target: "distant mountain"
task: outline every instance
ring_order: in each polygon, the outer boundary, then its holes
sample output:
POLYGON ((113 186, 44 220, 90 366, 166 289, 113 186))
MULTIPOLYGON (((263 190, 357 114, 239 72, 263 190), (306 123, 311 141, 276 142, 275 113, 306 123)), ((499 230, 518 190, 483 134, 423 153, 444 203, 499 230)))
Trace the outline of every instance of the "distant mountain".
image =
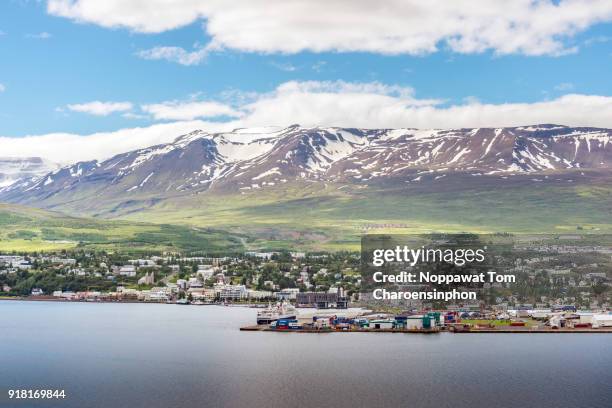
POLYGON ((174 142, 120 154, 103 162, 91 161, 79 163, 49 172, 43 176, 36 174, 0 189, 0 200, 48 208, 77 208, 87 213, 106 208, 119 209, 137 202, 140 209, 161 202, 204 194, 252 193, 257 194, 272 189, 282 189, 295 183, 317 183, 350 189, 375 186, 390 188, 437 183, 459 176, 474 183, 495 180, 501 184, 510 176, 527 176, 532 180, 544 183, 553 175, 589 172, 609 174, 612 164, 612 129, 541 125, 520 127, 435 130, 398 129, 306 128, 295 125, 285 128, 238 129, 228 133, 207 133, 200 130, 178 137, 174 142))
POLYGON ((38 157, 28 157, 24 158, 6 157, 0 157, 0 188, 6 187, 14 183, 19 180, 24 179, 42 176, 59 168, 61 166, 38 157))

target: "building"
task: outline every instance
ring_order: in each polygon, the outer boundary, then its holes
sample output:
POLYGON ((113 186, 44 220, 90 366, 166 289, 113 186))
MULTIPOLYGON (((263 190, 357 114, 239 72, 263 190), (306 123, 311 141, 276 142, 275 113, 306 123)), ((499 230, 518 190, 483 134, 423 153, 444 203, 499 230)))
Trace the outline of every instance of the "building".
POLYGON ((248 292, 248 299, 259 300, 272 298, 273 294, 271 291, 253 290, 249 289, 248 292))
POLYGON ((14 267, 20 270, 29 270, 33 267, 32 266, 29 262, 30 261, 23 260, 22 261, 15 263, 13 263, 13 267, 14 267))
POLYGON ((279 254, 276 252, 246 252, 245 255, 248 256, 259 258, 259 259, 270 260, 273 256, 279 254))
POLYGON ((579 323, 586 323, 591 324, 592 328, 612 327, 612 314, 583 313, 581 313, 579 323))
POLYGON ((378 319, 380 320, 372 320, 369 322, 370 326, 370 328, 379 329, 393 329, 394 327, 394 321, 392 320, 378 319))
POLYGON ((216 268, 211 265, 198 265, 198 269, 196 273, 196 275, 201 276, 203 280, 207 280, 211 278, 212 278, 216 271, 216 268))
POLYGON ((148 291, 142 291, 144 301, 157 302, 164 302, 168 300, 170 296, 168 288, 160 287, 155 287, 148 291))
POLYGON ((214 301, 217 296, 217 290, 210 288, 191 288, 186 292, 195 300, 199 300, 214 301))
POLYGON ((136 260, 129 260, 128 262, 131 264, 135 265, 148 267, 152 267, 156 266, 156 262, 152 260, 146 259, 138 259, 136 260))
POLYGON ((188 287, 191 288, 200 288, 204 287, 204 286, 201 281, 197 278, 195 277, 191 277, 193 278, 189 278, 188 283, 188 287))
POLYGON ((283 289, 278 292, 276 292, 276 297, 279 301, 286 300, 296 300, 297 296, 299 292, 299 288, 285 288, 287 289, 283 289))
POLYGON ((245 285, 216 285, 216 290, 218 287, 219 293, 219 297, 221 301, 237 301, 248 298, 248 292, 245 285))
POLYGON ((52 257, 51 259, 51 263, 55 264, 64 265, 76 265, 76 259, 68 258, 52 257))
POLYGON ((141 285, 150 285, 154 284, 155 280, 153 271, 145 273, 145 276, 141 277, 138 281, 138 284, 141 285))
POLYGON ((122 276, 131 277, 135 277, 136 275, 136 267, 132 265, 125 265, 120 268, 119 269, 118 274, 122 276))
POLYGON ((64 292, 60 290, 53 292, 52 296, 55 297, 61 298, 67 300, 71 300, 75 298, 76 296, 75 292, 69 291, 64 292))
POLYGON ((326 268, 322 268, 314 275, 319 276, 323 276, 323 277, 328 275, 328 269, 326 268))
POLYGON ((298 307, 314 307, 322 309, 329 308, 333 308, 344 309, 348 307, 348 298, 344 294, 342 288, 339 288, 335 293, 325 292, 312 292, 296 293, 296 303, 298 307))

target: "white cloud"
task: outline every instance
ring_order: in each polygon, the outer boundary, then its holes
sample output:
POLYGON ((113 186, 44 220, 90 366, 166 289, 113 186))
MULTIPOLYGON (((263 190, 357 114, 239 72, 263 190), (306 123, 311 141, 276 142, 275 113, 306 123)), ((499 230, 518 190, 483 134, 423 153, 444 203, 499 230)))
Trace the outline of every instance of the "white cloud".
POLYGON ((147 119, 149 118, 147 115, 139 114, 131 112, 125 112, 127 113, 123 113, 121 116, 127 119, 133 119, 138 120, 143 119, 147 119))
POLYGON ((182 102, 176 101, 142 106, 143 110, 159 120, 183 120, 221 116, 232 116, 231 126, 245 126, 288 125, 296 123, 306 126, 333 126, 375 128, 406 127, 429 128, 485 127, 514 126, 543 123, 555 123, 577 126, 587 126, 612 127, 612 97, 592 95, 568 94, 555 99, 531 103, 514 103, 492 104, 483 103, 476 98, 468 96, 461 103, 449 104, 444 100, 416 98, 413 88, 386 84, 378 82, 356 83, 340 81, 290 81, 280 85, 271 92, 258 94, 233 92, 226 96, 234 102, 227 105, 214 102, 182 102))
POLYGON ((125 112, 131 110, 133 106, 130 102, 109 102, 93 101, 88 103, 76 104, 70 104, 65 107, 72 111, 76 112, 85 113, 97 116, 107 116, 113 113, 118 112, 125 112))
POLYGON ((180 47, 168 46, 160 46, 149 49, 139 51, 135 54, 143 59, 152 60, 165 60, 187 66, 196 65, 202 62, 206 57, 208 53, 208 49, 203 47, 197 48, 193 51, 188 51, 180 47))
POLYGON ((2 148, 2 155, 6 157, 23 157, 36 156, 46 158, 55 162, 64 164, 95 159, 101 160, 109 158, 116 154, 153 145, 172 141, 179 135, 188 133, 196 129, 204 128, 214 130, 224 130, 226 125, 196 121, 191 122, 179 122, 164 124, 157 124, 152 126, 124 129, 112 132, 104 132, 87 135, 82 135, 67 133, 53 133, 42 135, 30 135, 22 137, 0 137, 0 144, 2 148))
POLYGON ((569 94, 541 102, 488 104, 469 97, 454 105, 442 100, 417 98, 412 88, 382 84, 378 82, 360 83, 315 81, 301 82, 292 81, 281 84, 271 92, 259 94, 234 92, 227 93, 228 104, 203 101, 176 101, 141 106, 142 110, 157 119, 179 121, 146 127, 121 130, 84 136, 62 133, 14 138, 0 138, 3 156, 39 156, 63 163, 79 160, 105 159, 117 153, 174 140, 178 136, 200 128, 207 131, 224 131, 239 127, 250 127, 274 125, 285 126, 298 123, 304 126, 328 126, 378 128, 445 128, 517 126, 546 123, 552 123, 573 126, 590 126, 612 128, 612 96, 569 94), (233 117, 231 121, 219 122, 210 120, 218 116, 233 117), (209 120, 185 121, 192 118, 209 118, 209 120))
POLYGON ((41 33, 32 34, 28 34, 27 33, 26 38, 42 40, 46 40, 51 38, 52 36, 50 33, 46 32, 39 32, 41 33))
POLYGON ((6 86, 4 84, 0 83, 0 93, 5 91, 6 90, 6 86))
POLYGON ((240 122, 245 126, 301 124, 305 126, 333 126, 379 128, 415 127, 422 128, 494 127, 544 123, 557 123, 566 125, 612 127, 612 97, 602 96, 570 94, 548 101, 529 103, 486 104, 469 97, 463 103, 447 105, 443 101, 432 99, 418 99, 411 88, 385 85, 377 83, 313 82, 286 82, 269 94, 263 94, 240 108, 245 112, 240 122))
MULTIPOLYGON (((475 53, 492 50, 499 54, 558 55, 577 50, 571 40, 577 34, 596 24, 612 20, 612 3, 608 0, 450 0, 389 0, 381 2, 366 0, 321 0, 299 1, 273 0, 192 0, 131 2, 120 0, 49 0, 47 9, 50 14, 111 28, 122 27, 138 32, 155 33, 179 28, 200 20, 206 20, 205 30, 212 39, 209 47, 235 49, 249 52, 282 53, 337 51, 343 52, 360 51, 387 54, 422 54, 434 52, 442 46, 460 53, 475 53)), ((155 52, 150 55, 171 55, 179 62, 192 53, 170 46, 171 51, 155 52)))
POLYGON ((231 106, 217 102, 205 101, 194 101, 188 102, 170 101, 165 103, 144 105, 140 108, 145 112, 152 115, 155 120, 191 120, 199 118, 212 118, 221 116, 238 117, 242 114, 231 107, 231 106))

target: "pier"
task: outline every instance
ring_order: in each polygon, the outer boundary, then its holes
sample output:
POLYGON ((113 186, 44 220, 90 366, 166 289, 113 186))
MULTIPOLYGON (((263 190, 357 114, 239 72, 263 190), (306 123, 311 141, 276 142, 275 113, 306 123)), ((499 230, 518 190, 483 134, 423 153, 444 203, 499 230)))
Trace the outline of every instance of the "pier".
POLYGON ((337 329, 331 328, 323 329, 309 328, 287 329, 280 329, 272 328, 267 325, 255 325, 251 326, 240 327, 240 331, 257 331, 291 333, 400 333, 423 334, 433 334, 441 332, 439 328, 421 329, 402 329, 398 328, 392 329, 355 328, 347 328, 337 329))
POLYGON ((550 329, 552 328, 523 328, 519 327, 513 328, 508 327, 483 329, 481 328, 467 328, 463 330, 455 330, 445 327, 441 328, 437 327, 426 329, 408 329, 394 328, 390 329, 358 328, 354 327, 338 329, 332 328, 326 328, 322 329, 312 328, 280 329, 274 328, 267 325, 253 325, 241 327, 239 331, 269 332, 292 333, 315 333, 319 334, 330 333, 394 333, 417 334, 434 334, 442 332, 447 332, 457 334, 490 334, 494 333, 503 334, 572 334, 584 334, 589 333, 608 334, 612 334, 612 328, 602 328, 598 329, 586 328, 550 329))

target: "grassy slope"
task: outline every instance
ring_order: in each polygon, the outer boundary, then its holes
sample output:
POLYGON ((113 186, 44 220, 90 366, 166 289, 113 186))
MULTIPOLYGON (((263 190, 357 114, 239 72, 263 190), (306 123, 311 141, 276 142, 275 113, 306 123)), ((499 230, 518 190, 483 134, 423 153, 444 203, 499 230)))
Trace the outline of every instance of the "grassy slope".
MULTIPOLYGON (((218 250, 239 248, 242 241, 250 248, 299 248, 313 250, 359 249, 360 236, 365 233, 417 233, 437 231, 452 232, 483 232, 544 233, 576 231, 579 225, 583 232, 612 233, 612 184, 601 180, 595 183, 574 183, 540 184, 529 182, 464 185, 459 182, 432 185, 427 189, 405 186, 403 190, 386 188, 355 188, 350 192, 337 186, 318 183, 293 184, 242 194, 204 194, 165 201, 147 209, 128 206, 122 211, 97 213, 109 218, 121 217, 124 221, 108 221, 66 217, 52 213, 29 209, 0 207, 0 250, 41 250, 76 246, 82 240, 83 245, 107 248, 218 250)), ((72 208, 65 205, 56 208, 72 208)))
POLYGON ((143 221, 155 220, 176 224, 204 225, 243 233, 256 237, 252 245, 275 248, 296 245, 310 249, 358 249, 360 234, 377 232, 414 233, 437 231, 454 232, 464 231, 479 232, 549 233, 575 231, 579 225, 586 232, 612 232, 612 186, 537 186, 530 185, 477 190, 424 192, 382 192, 362 190, 348 194, 328 186, 324 189, 309 187, 296 188, 296 191, 270 191, 264 194, 227 195, 221 198, 201 196, 196 201, 156 206, 152 210, 126 215, 129 219, 143 221))
POLYGON ((221 231, 161 224, 153 224, 125 221, 109 221, 72 217, 52 212, 12 205, 0 204, 0 251, 44 251, 79 247, 110 250, 122 249, 136 252, 143 251, 175 251, 179 250, 194 251, 207 250, 211 251, 242 250, 241 238, 221 231))

